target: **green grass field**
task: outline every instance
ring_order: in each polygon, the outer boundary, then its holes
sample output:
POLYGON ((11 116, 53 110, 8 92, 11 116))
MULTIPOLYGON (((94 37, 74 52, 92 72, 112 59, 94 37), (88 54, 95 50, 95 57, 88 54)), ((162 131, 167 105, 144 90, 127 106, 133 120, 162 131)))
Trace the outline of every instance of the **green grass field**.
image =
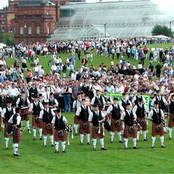
MULTIPOLYGON (((166 148, 162 150, 160 142, 159 137, 157 137, 155 147, 153 150, 151 147, 151 121, 148 127, 149 132, 147 136, 148 141, 144 143, 142 135, 140 135, 140 140, 137 144, 139 150, 135 150, 131 147, 133 147, 132 139, 129 140, 128 150, 124 150, 124 144, 118 143, 118 137, 115 132, 115 136, 114 143, 110 144, 110 137, 109 132, 106 131, 105 144, 107 151, 101 151, 100 143, 98 138, 97 145, 97 150, 92 152, 92 140, 90 146, 86 144, 86 136, 85 138, 84 145, 80 147, 80 139, 79 135, 74 136, 74 140, 70 138, 70 146, 66 145, 67 154, 61 152, 61 144, 59 144, 59 153, 57 154, 54 153, 55 149, 51 145, 48 136, 47 142, 47 146, 45 149, 43 146, 43 142, 38 139, 38 133, 37 136, 37 140, 33 142, 33 135, 28 133, 27 131, 23 132, 23 139, 19 146, 19 152, 22 156, 18 157, 13 156, 12 140, 10 140, 9 149, 4 151, 4 139, 2 131, 1 133, 2 141, 0 144, 0 172, 3 173, 173 173, 173 162, 174 139, 169 141, 168 138, 168 134, 165 135, 165 142, 166 148)), ((89 66, 92 64, 97 66, 103 62, 107 65, 110 65, 110 58, 101 57, 97 57, 94 52, 94 59, 93 63, 89 62, 89 66)), ((47 73, 50 69, 47 65, 48 60, 50 60, 50 57, 40 57, 41 63, 47 73)), ((67 117, 68 123, 73 124, 73 113, 63 113, 61 114, 67 117)), ((13 63, 14 59, 8 59, 6 64, 10 65, 13 63)), ((164 48, 172 46, 170 43, 165 45, 159 45, 164 48)), ((64 62, 67 55, 61 55, 64 62)), ((137 61, 131 59, 131 63, 137 64, 137 61)), ((158 46, 156 45, 148 45, 149 48, 158 46)), ((77 59, 77 67, 79 67, 80 63, 77 59)), ((148 61, 144 62, 147 66, 148 61)), ((115 60, 115 63, 119 60, 115 60)))

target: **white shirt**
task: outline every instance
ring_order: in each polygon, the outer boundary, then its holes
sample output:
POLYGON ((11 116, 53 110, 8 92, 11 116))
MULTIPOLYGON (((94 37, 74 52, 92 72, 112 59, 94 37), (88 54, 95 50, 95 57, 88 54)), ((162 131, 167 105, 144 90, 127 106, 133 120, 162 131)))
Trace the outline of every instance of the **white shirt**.
MULTIPOLYGON (((49 112, 49 108, 47 109, 45 109, 41 110, 39 115, 39 119, 42 119, 43 117, 44 111, 47 110, 45 111, 49 112)), ((52 116, 55 116, 55 114, 53 110, 51 108, 51 112, 52 116)))
MULTIPOLYGON (((79 116, 80 116, 81 111, 81 107, 79 107, 76 112, 76 115, 79 116)), ((83 108, 87 108, 86 107, 88 108, 88 112, 90 115, 91 111, 90 108, 86 106, 84 106, 82 105, 83 108)))
MULTIPOLYGON (((61 115, 55 115, 52 120, 51 123, 55 125, 56 117, 59 119, 61 118, 61 115)), ((63 115, 63 121, 66 125, 67 124, 67 120, 63 115)))
MULTIPOLYGON (((89 115, 88 121, 91 122, 92 122, 93 117, 93 113, 92 111, 89 115)), ((101 110, 101 117, 104 118, 105 116, 103 112, 101 110)), ((99 114, 99 110, 97 111, 93 111, 96 112, 97 116, 99 114)))
POLYGON ((29 107, 29 111, 31 113, 33 112, 33 107, 34 107, 34 104, 37 106, 39 104, 40 107, 42 111, 44 109, 43 104, 41 102, 38 102, 39 101, 31 103, 30 107, 29 107), (33 104, 33 103, 35 103, 33 104))
MULTIPOLYGON (((16 125, 20 125, 21 119, 21 117, 18 113, 16 118, 17 120, 17 121, 16 125)), ((16 114, 13 114, 8 121, 9 123, 13 123, 13 116, 16 114)))
MULTIPOLYGON (((134 117, 134 121, 136 121, 137 116, 133 110, 126 110, 130 115, 131 111, 132 111, 134 117)), ((125 120, 124 119, 126 115, 126 112, 123 112, 121 115, 121 120, 125 120)))
MULTIPOLYGON (((160 110, 161 113, 161 116, 163 120, 164 118, 164 114, 163 110, 162 110, 158 108, 159 109, 154 109, 158 114, 160 110)), ((148 119, 151 120, 152 120, 153 112, 153 110, 151 110, 148 115, 148 119)))
POLYGON ((124 108, 119 104, 113 104, 109 106, 107 110, 107 114, 111 113, 111 112, 113 109, 113 105, 117 107, 117 109, 119 105, 119 107, 121 111, 120 110, 121 113, 124 112, 124 108))

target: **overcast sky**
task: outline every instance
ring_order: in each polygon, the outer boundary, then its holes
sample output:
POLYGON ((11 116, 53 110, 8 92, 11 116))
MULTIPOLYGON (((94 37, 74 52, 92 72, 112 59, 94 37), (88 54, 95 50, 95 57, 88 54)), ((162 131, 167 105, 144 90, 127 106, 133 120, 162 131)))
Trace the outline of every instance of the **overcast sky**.
MULTIPOLYGON (((150 0, 152 1, 157 4, 158 4, 158 5, 161 10, 163 10, 169 14, 169 15, 174 16, 174 10, 172 9, 174 6, 174 0, 150 0)), ((0 9, 1 9, 6 6, 8 5, 8 0, 0 0, 0 9)), ((86 0, 86 2, 99 2, 99 0, 86 0)), ((103 0, 103 2, 106 1, 117 1, 115 0, 103 0)))

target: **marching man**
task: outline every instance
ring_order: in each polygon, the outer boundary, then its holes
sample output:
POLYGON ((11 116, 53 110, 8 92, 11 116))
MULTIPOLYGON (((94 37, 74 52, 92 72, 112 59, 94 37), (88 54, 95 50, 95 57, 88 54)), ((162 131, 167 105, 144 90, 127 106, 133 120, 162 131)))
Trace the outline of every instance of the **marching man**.
POLYGON ((121 132, 123 129, 123 124, 120 118, 121 118, 121 114, 124 112, 124 108, 120 105, 118 103, 118 98, 114 97, 113 101, 115 102, 111 105, 109 107, 107 110, 107 115, 111 115, 111 134, 110 132, 111 137, 110 139, 112 144, 114 140, 114 136, 116 130, 117 131, 119 139, 119 143, 123 143, 122 140, 121 132))
POLYGON ((159 109, 159 103, 160 102, 156 101, 154 103, 154 109, 150 111, 148 115, 148 119, 152 121, 152 148, 156 147, 155 146, 156 135, 160 135, 161 145, 162 148, 165 148, 164 141, 164 130, 163 125, 164 117, 164 113, 162 109, 159 109))
MULTIPOLYGON (((13 108, 12 107, 12 102, 8 100, 7 101, 7 107, 3 108, 2 113, 2 117, 5 124, 5 128, 4 128, 6 131, 8 124, 9 126, 9 122, 8 121, 13 114, 15 113, 15 109, 13 108)), ((10 137, 12 136, 6 133, 8 132, 4 131, 5 143, 5 149, 8 149, 9 140, 9 136, 10 137)))
POLYGON ((36 128, 39 128, 39 136, 41 141, 42 139, 42 124, 40 118, 39 120, 40 111, 44 109, 42 102, 38 101, 38 98, 35 94, 33 97, 34 100, 33 103, 31 103, 29 110, 30 113, 32 113, 32 118, 33 134, 33 140, 36 140, 36 128))
POLYGON ((168 127, 169 133, 169 140, 173 139, 172 138, 172 127, 174 127, 174 93, 171 93, 169 96, 168 100, 169 106, 169 121, 168 126, 169 128, 168 127))
POLYGON ((40 111, 39 119, 43 120, 42 121, 43 141, 43 146, 46 147, 47 140, 47 136, 49 133, 51 144, 51 146, 54 147, 54 137, 53 139, 54 128, 52 124, 51 123, 52 120, 55 114, 54 113, 52 109, 48 107, 50 106, 49 105, 48 101, 45 101, 44 104, 44 109, 40 111))
POLYGON ((29 110, 30 102, 28 98, 26 96, 25 91, 21 91, 21 97, 18 98, 16 102, 16 107, 20 109, 20 112, 19 110, 21 117, 21 119, 26 121, 26 127, 27 127, 29 132, 30 132, 29 117, 29 110))
POLYGON ((142 128, 143 133, 144 141, 147 141, 147 135, 146 137, 147 131, 147 123, 146 119, 147 119, 146 115, 148 112, 147 108, 145 104, 143 104, 143 102, 142 98, 138 98, 138 104, 135 105, 133 109, 137 116, 138 129, 137 132, 137 141, 139 141, 140 129, 142 128))
POLYGON ((137 133, 136 126, 135 124, 137 116, 136 115, 132 108, 131 103, 129 102, 126 103, 126 108, 125 112, 123 112, 121 116, 121 120, 124 121, 125 124, 123 138, 124 136, 125 146, 125 150, 127 150, 128 146, 128 138, 131 137, 133 138, 133 149, 137 149, 136 141, 137 133))
POLYGON ((54 109, 55 115, 53 118, 51 123, 53 124, 55 129, 54 133, 55 149, 55 153, 58 153, 59 151, 59 141, 61 141, 62 146, 62 150, 65 154, 66 151, 65 148, 66 150, 65 146, 67 138, 65 128, 66 124, 67 126, 67 121, 65 117, 61 115, 61 111, 58 107, 55 111, 54 109))
POLYGON ((76 116, 79 117, 80 123, 79 134, 80 132, 80 145, 83 145, 84 134, 86 134, 87 138, 87 145, 90 145, 90 122, 88 120, 90 112, 91 112, 89 106, 86 106, 86 99, 82 99, 82 106, 78 108, 76 112, 76 116))
POLYGON ((97 138, 100 138, 101 150, 107 150, 104 145, 104 130, 102 122, 103 123, 105 119, 105 117, 102 111, 99 110, 99 106, 97 104, 95 105, 94 106, 94 111, 93 111, 90 113, 88 121, 92 123, 92 130, 93 146, 93 151, 95 151, 96 150, 97 138))
POLYGON ((12 124, 13 130, 13 142, 14 156, 20 156, 19 152, 18 154, 19 143, 22 139, 21 134, 21 117, 19 113, 19 108, 16 108, 16 113, 12 115, 10 119, 7 121, 12 124))

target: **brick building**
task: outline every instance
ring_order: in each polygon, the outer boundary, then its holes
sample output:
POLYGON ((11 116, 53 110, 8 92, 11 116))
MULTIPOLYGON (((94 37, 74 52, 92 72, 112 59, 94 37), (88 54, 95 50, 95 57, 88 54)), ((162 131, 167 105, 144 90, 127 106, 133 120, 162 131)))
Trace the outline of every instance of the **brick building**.
POLYGON ((19 1, 17 0, 9 0, 8 3, 9 1, 9 6, 2 9, 0 9, 0 33, 5 33, 14 32, 15 28, 14 19, 14 4, 15 4, 19 1))

